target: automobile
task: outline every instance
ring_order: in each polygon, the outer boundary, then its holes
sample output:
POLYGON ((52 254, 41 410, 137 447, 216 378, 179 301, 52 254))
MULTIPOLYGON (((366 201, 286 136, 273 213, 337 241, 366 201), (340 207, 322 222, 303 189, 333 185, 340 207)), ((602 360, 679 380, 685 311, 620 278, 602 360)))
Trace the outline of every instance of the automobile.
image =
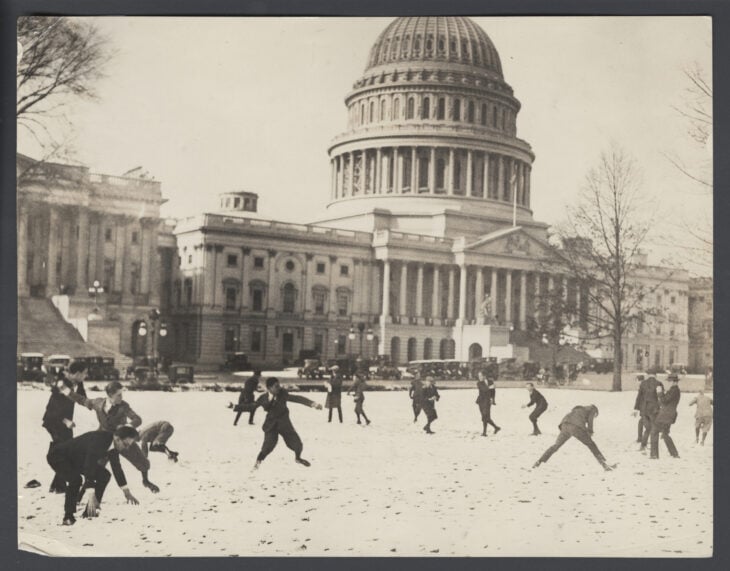
MULTIPOLYGON (((333 359, 327 360, 327 365, 326 374, 331 375, 332 369, 335 365, 339 367, 339 373, 343 380, 351 380, 356 372, 359 372, 357 361, 354 357, 344 357, 346 358, 333 359)), ((368 378, 369 376, 369 371, 364 372, 368 378)))
POLYGON ((685 365, 681 363, 675 363, 669 366, 669 373, 672 374, 681 375, 685 375, 687 374, 686 365, 685 365))
POLYGON ((251 370, 252 368, 246 353, 240 352, 235 352, 228 355, 224 367, 225 370, 234 372, 239 371, 251 370))
POLYGON ((172 364, 168 367, 168 377, 171 383, 194 383, 194 368, 192 365, 180 363, 172 364))
POLYGON ((151 367, 143 366, 135 366, 133 373, 133 377, 135 381, 140 382, 146 381, 154 378, 154 371, 151 367))
POLYGON ((93 357, 86 357, 88 366, 87 373, 87 379, 92 380, 105 380, 106 378, 104 374, 104 356, 91 356, 93 357))
POLYGON ((114 366, 115 362, 114 358, 110 357, 103 357, 101 369, 102 374, 104 379, 109 380, 119 380, 120 376, 120 371, 114 366))
POLYGON ((313 349, 306 350, 304 349, 299 351, 299 355, 295 362, 295 365, 302 367, 305 365, 305 361, 314 359, 319 360, 322 358, 319 352, 313 349))
POLYGON ((71 362, 71 358, 69 355, 57 354, 50 355, 46 361, 46 371, 51 380, 56 378, 66 369, 67 369, 71 362))
POLYGON ((17 365, 17 381, 44 381, 46 374, 43 363, 44 357, 42 353, 32 352, 20 353, 17 365))
POLYGON ((374 368, 374 375, 381 379, 388 380, 394 379, 396 380, 400 380, 402 376, 401 371, 392 363, 387 355, 380 355, 375 362, 371 364, 371 374, 374 368))
POLYGON ((303 366, 298 369, 297 373, 299 378, 316 379, 323 379, 325 375, 325 369, 322 365, 321 360, 317 358, 309 359, 310 358, 304 360, 303 366))

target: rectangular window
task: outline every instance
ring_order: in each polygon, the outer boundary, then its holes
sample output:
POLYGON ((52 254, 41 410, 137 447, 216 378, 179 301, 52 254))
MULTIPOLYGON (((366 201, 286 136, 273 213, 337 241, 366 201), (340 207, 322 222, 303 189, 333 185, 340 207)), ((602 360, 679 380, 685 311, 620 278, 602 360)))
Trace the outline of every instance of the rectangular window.
POLYGON ((237 288, 233 287, 226 287, 225 308, 231 310, 236 308, 237 288))
POLYGON ((263 342, 262 344, 263 339, 263 335, 261 330, 251 330, 251 345, 250 349, 252 353, 260 353, 262 350, 263 342))
POLYGON ((138 244, 138 238, 139 236, 137 231, 133 231, 131 237, 131 243, 134 244, 138 244))
POLYGON ((235 325, 225 326, 224 339, 224 352, 234 352, 238 350, 239 334, 239 326, 235 325))
POLYGON ((263 290, 259 289, 254 289, 252 293, 253 297, 253 311, 263 311, 263 290))
POLYGON ((317 354, 322 355, 324 347, 324 335, 321 333, 314 333, 314 350, 317 354))
POLYGON ((445 118, 445 98, 439 98, 438 100, 437 111, 437 119, 440 120, 444 120, 445 118))
POLYGON ((189 253, 187 262, 189 265, 192 264, 192 254, 190 254, 189 253))
POLYGON ((338 337, 337 348, 337 354, 339 355, 343 355, 346 353, 347 347, 347 336, 345 335, 339 335, 338 337))
POLYGON ((105 231, 105 242, 111 242, 112 240, 112 229, 110 228, 106 228, 105 231))
POLYGON ((314 301, 314 309, 315 314, 319 315, 323 315, 325 312, 325 304, 326 294, 320 291, 316 291, 313 295, 314 301))
POLYGON ((325 274, 326 268, 326 267, 325 263, 319 262, 318 262, 316 266, 316 273, 319 274, 325 274))
POLYGON ((262 257, 258 256, 254 257, 254 268, 259 269, 263 269, 264 267, 264 258, 262 257))
POLYGON ((348 316, 348 294, 342 293, 337 295, 337 299, 338 313, 339 316, 348 316))
POLYGON ((189 306, 192 302, 192 279, 188 278, 186 278, 184 284, 186 304, 189 306))
POLYGON ((671 296, 670 300, 671 304, 676 304, 676 296, 671 296))
POLYGON ((282 352, 290 354, 293 352, 294 342, 294 335, 291 333, 283 333, 282 338, 282 352))
POLYGON ((237 267, 237 255, 233 254, 229 254, 228 256, 227 254, 227 267, 237 267))
POLYGON ((349 274, 349 266, 345 265, 341 265, 340 268, 340 276, 348 276, 349 274))

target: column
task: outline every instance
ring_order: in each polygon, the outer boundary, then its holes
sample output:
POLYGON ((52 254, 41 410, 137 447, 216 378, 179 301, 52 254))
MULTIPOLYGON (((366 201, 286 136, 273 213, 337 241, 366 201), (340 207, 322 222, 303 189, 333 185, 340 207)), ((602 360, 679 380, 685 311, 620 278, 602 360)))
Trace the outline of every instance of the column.
POLYGON ((401 194, 403 189, 403 157, 400 152, 399 147, 394 147, 394 159, 395 161, 394 166, 395 170, 394 179, 394 193, 401 194))
MULTIPOLYGON (((96 273, 92 280, 95 278, 104 283, 105 275, 105 259, 106 253, 105 228, 106 224, 103 214, 97 212, 98 228, 97 226, 98 237, 96 249, 96 273)), ((114 287, 113 280, 110 280, 109 287, 109 291, 113 291, 114 287)))
POLYGON ((454 318, 454 307, 455 297, 454 293, 455 283, 455 271, 453 266, 449 267, 448 287, 448 291, 447 318, 451 320, 454 318))
POLYGON ((459 310, 459 316, 458 318, 463 324, 466 318, 466 293, 467 283, 468 269, 465 263, 460 266, 459 310))
POLYGON ((72 249, 71 245, 72 239, 72 230, 75 235, 75 230, 69 220, 69 209, 62 210, 61 231, 61 273, 57 278, 60 285, 67 287, 74 278, 71 274, 71 265, 72 249))
POLYGON ((411 192, 416 193, 418 192, 417 162, 418 162, 417 147, 412 147, 411 156, 411 192))
POLYGON ((121 293, 123 288, 123 269, 124 253, 125 249, 124 244, 126 229, 124 218, 116 218, 114 233, 115 242, 114 277, 113 291, 121 293))
MULTIPOLYGON (((386 259, 383 263, 383 277, 382 300, 381 325, 385 325, 387 319, 390 314, 390 261, 386 259)), ((383 336, 381 334, 381 341, 383 340, 383 336)))
POLYGON ((506 282, 505 287, 505 324, 508 325, 512 323, 512 270, 506 270, 505 273, 506 282))
POLYGON ((50 207, 49 214, 49 229, 47 254, 47 294, 57 294, 57 286, 56 261, 58 254, 58 247, 61 241, 58 239, 59 229, 59 221, 58 212, 54 207, 50 207))
POLYGON ((473 151, 468 149, 467 154, 466 191, 466 196, 471 196, 473 188, 473 151))
POLYGON ((390 192, 389 182, 391 165, 392 163, 391 158, 389 154, 384 154, 382 158, 381 181, 381 191, 386 193, 390 192))
POLYGON ((303 275, 302 302, 302 312, 305 317, 309 310, 310 290, 310 282, 313 272, 312 268, 313 254, 307 253, 305 256, 305 263, 303 275))
POLYGON ((491 316, 494 321, 497 317, 498 305, 498 271, 496 267, 491 267, 491 285, 490 292, 491 312, 491 316))
POLYGON ((123 259, 122 287, 123 295, 131 295, 131 282, 132 274, 130 270, 131 268, 131 250, 130 246, 131 242, 131 236, 133 229, 133 224, 131 219, 127 219, 125 226, 125 231, 122 233, 124 250, 123 259))
POLYGON ((504 159, 500 154, 497 157, 498 176, 496 197, 498 200, 502 200, 504 195, 504 188, 505 184, 504 179, 505 175, 504 168, 504 159))
POLYGON ((524 331, 527 327, 526 326, 526 306, 527 272, 524 270, 520 272, 520 295, 519 318, 519 328, 524 331))
POLYGON ((440 268, 438 265, 434 265, 433 272, 432 302, 431 318, 435 319, 441 317, 440 306, 440 268))
MULTIPOLYGON (((152 220, 148 228, 148 236, 147 247, 150 258, 154 261, 154 265, 150 267, 149 276, 149 287, 147 291, 143 290, 143 293, 148 293, 149 304, 155 306, 160 305, 160 293, 162 289, 162 275, 163 269, 162 262, 164 258, 161 254, 159 246, 159 234, 160 222, 157 220, 152 220)), ((170 278, 175 274, 170 273, 170 278)), ((172 255, 176 255, 175 250, 172 255)))
MULTIPOLYGON (((277 252, 274 250, 268 250, 268 281, 266 291, 266 305, 267 309, 275 309, 275 304, 274 295, 276 291, 275 286, 275 257, 277 252)), ((217 289, 217 284, 213 284, 217 289)))
POLYGON ((407 283, 408 271, 407 262, 403 261, 401 264, 400 291, 399 300, 399 307, 398 311, 400 316, 407 316, 407 307, 406 303, 407 295, 407 283))
POLYGON ((576 281, 576 293, 575 300, 576 314, 579 327, 582 327, 583 322, 581 308, 581 285, 580 281, 576 281))
POLYGON ((339 155, 337 158, 339 169, 338 174, 338 178, 336 196, 340 198, 344 196, 344 161, 343 155, 339 155))
POLYGON ((530 166, 526 166, 526 180, 525 184, 526 190, 526 206, 528 206, 529 208, 530 202, 530 194, 531 190, 530 183, 530 178, 531 168, 530 166))
POLYGON ((353 316, 361 314, 362 310, 361 295, 357 286, 362 283, 363 279, 361 271, 361 267, 360 260, 354 257, 353 262, 353 277, 352 275, 353 285, 352 312, 353 316))
POLYGON ((417 267, 417 273, 416 296, 416 308, 415 315, 417 318, 421 318, 423 314, 423 263, 418 262, 417 267))
POLYGON ((568 300, 568 280, 567 276, 563 276, 562 279, 563 295, 563 299, 566 303, 568 300))
POLYGON ((85 207, 80 207, 78 213, 78 220, 79 232, 77 244, 76 277, 75 281, 77 294, 84 293, 80 290, 85 290, 89 284, 87 273, 88 269, 89 249, 89 224, 88 211, 85 207))
POLYGON ((354 195, 354 180, 355 152, 350 152, 352 153, 348 153, 349 157, 349 170, 348 193, 349 197, 354 195))
POLYGON ((379 146, 376 151, 375 167, 373 173, 374 194, 380 194, 382 191, 382 151, 379 146))
POLYGON ((241 250, 242 254, 241 271, 241 281, 242 287, 241 292, 241 307, 244 311, 248 309, 248 306, 250 295, 248 280, 249 271, 248 265, 250 262, 250 248, 242 247, 241 250))
POLYGON ((536 320, 539 319, 540 312, 539 309, 542 293, 542 273, 534 273, 534 289, 535 293, 534 298, 534 316, 536 320))
POLYGON ((447 191, 448 195, 454 195, 454 160, 455 156, 453 148, 449 148, 449 162, 447 172, 448 179, 447 184, 447 191))
POLYGON ((142 221, 141 225, 140 236, 141 267, 140 284, 140 292, 144 294, 150 293, 150 262, 153 256, 156 256, 156 251, 153 251, 151 247, 151 230, 149 226, 149 222, 142 221))
POLYGON ((329 277, 329 289, 328 298, 329 312, 333 317, 336 313, 336 293, 334 284, 335 268, 335 264, 337 260, 337 256, 329 256, 329 270, 330 268, 329 277))
POLYGON ((435 178, 436 156, 436 148, 431 146, 430 152, 430 156, 428 176, 428 185, 430 194, 435 194, 436 191, 435 186, 435 178))
POLYGON ((554 279, 551 273, 548 276, 548 289, 547 287, 548 295, 552 293, 554 289, 554 279))
POLYGON ((488 199, 489 195, 489 183, 488 185, 489 177, 489 153, 485 152, 484 151, 483 174, 483 197, 488 199))
POLYGON ((28 212, 26 206, 19 203, 18 208, 17 239, 17 270, 18 296, 24 296, 28 294, 27 273, 27 226, 28 212))
POLYGON ((476 278, 474 299, 475 301, 474 307, 475 309, 474 313, 475 321, 479 324, 483 322, 482 316, 480 313, 481 309, 481 305, 484 294, 483 275, 483 267, 476 267, 476 278))

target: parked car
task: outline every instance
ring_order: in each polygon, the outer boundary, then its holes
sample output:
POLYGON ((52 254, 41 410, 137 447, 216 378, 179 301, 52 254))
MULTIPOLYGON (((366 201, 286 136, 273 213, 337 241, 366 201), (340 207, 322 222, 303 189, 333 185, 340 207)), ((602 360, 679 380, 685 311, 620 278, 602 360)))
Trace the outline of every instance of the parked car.
POLYGON ((300 350, 298 358, 294 364, 302 368, 307 360, 320 360, 321 356, 319 352, 312 349, 306 350, 302 349, 304 350, 300 350))
POLYGON ((234 372, 239 371, 244 371, 253 369, 246 354, 242 352, 236 352, 228 355, 224 367, 225 370, 234 372))
POLYGON ((66 369, 67 369, 71 362, 71 358, 69 355, 56 354, 50 355, 46 361, 46 371, 50 381, 55 379, 66 369))
POLYGON ((17 375, 16 379, 19 381, 44 381, 46 373, 43 366, 44 357, 42 353, 30 352, 20 354, 16 368, 17 375))
POLYGON ((314 379, 323 379, 325 375, 325 367, 323 367, 320 359, 316 358, 317 359, 305 359, 303 366, 298 369, 297 373, 299 378, 314 379))
POLYGON ((171 383, 194 383, 194 366, 187 364, 178 363, 176 364, 171 364, 168 368, 168 377, 171 383))
POLYGON ((87 379, 92 380, 105 380, 104 369, 104 356, 93 356, 91 357, 87 357, 88 368, 87 371, 87 379))
POLYGON ((402 376, 401 371, 392 363, 387 355, 380 355, 374 364, 371 364, 370 369, 372 373, 374 369, 374 375, 381 379, 388 380, 393 379, 400 380, 402 376))
POLYGON ((119 380, 120 376, 120 373, 119 369, 115 367, 115 359, 111 357, 103 357, 101 369, 102 374, 104 379, 109 380, 119 380))

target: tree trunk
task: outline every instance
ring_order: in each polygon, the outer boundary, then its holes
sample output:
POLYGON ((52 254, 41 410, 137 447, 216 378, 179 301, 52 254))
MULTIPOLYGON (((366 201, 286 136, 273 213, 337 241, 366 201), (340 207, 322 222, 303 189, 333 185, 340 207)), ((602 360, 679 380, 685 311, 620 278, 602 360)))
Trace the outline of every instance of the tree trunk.
POLYGON ((621 391, 622 389, 621 369, 622 365, 622 347, 621 345, 622 337, 618 327, 614 327, 614 345, 613 368, 613 372, 612 391, 621 391))

